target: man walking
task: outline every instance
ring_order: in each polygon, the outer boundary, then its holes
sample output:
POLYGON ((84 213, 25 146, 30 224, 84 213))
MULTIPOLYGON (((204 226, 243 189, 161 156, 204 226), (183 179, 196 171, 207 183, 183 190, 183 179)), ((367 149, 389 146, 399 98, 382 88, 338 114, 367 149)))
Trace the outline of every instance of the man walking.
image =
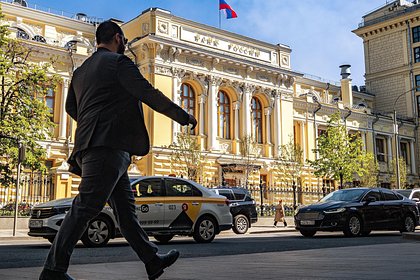
POLYGON ((76 244, 86 229, 89 221, 100 213, 106 202, 112 207, 123 235, 145 265, 149 279, 157 279, 165 268, 173 264, 179 256, 179 251, 173 250, 166 254, 157 254, 158 247, 149 240, 136 217, 134 199, 127 172, 131 160, 131 155, 146 155, 149 150, 149 140, 144 121, 142 103, 184 125, 191 124, 193 129, 197 124, 196 120, 149 83, 140 73, 136 66, 124 53, 127 41, 120 27, 115 22, 105 21, 98 26, 96 34, 98 50, 74 72, 66 102, 66 111, 77 123, 74 149, 68 161, 71 166, 70 171, 81 176, 79 191, 54 240, 39 279, 48 280, 72 279, 67 272, 71 255, 76 244))

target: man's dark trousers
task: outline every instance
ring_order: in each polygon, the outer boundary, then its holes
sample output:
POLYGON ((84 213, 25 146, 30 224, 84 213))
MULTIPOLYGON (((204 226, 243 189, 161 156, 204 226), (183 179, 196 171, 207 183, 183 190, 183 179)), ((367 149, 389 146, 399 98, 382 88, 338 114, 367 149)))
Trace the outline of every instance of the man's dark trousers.
POLYGON ((147 235, 140 225, 135 212, 135 203, 134 195, 131 189, 127 171, 130 161, 130 156, 127 152, 104 147, 92 147, 77 153, 76 160, 82 171, 82 178, 79 188, 79 193, 74 200, 71 209, 66 216, 52 245, 45 264, 45 268, 56 271, 66 272, 68 268, 71 254, 76 244, 86 229, 90 220, 98 215, 108 201, 113 210, 120 228, 121 232, 142 261, 147 264, 155 255, 158 249, 156 245, 150 242, 147 235))

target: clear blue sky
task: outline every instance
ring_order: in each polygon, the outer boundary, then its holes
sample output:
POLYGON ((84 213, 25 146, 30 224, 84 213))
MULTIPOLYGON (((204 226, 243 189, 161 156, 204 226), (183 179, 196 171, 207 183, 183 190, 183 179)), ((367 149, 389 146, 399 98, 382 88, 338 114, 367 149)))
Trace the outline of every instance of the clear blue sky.
MULTIPOLYGON (((340 77, 339 65, 347 63, 352 65, 352 72, 353 84, 364 85, 364 74, 363 47, 362 40, 350 31, 356 29, 364 14, 384 4, 387 0, 225 0, 238 13, 238 19, 222 20, 222 28, 242 35, 275 44, 280 43, 288 45, 292 48, 292 66, 293 70, 318 76, 325 79, 338 81, 340 77)), ((218 0, 119 0, 115 1, 107 0, 74 0, 68 1, 46 0, 26 0, 31 4, 36 4, 46 7, 71 13, 81 12, 104 19, 115 18, 125 21, 132 19, 149 7, 159 7, 171 11, 174 15, 212 26, 218 27, 218 0)))

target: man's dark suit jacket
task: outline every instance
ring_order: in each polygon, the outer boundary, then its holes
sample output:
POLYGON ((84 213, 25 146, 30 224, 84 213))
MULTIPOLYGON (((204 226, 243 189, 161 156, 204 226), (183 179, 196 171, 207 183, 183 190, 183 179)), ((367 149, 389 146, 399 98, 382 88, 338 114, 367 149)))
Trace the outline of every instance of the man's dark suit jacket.
POLYGON ((115 53, 104 48, 100 48, 75 71, 69 89, 66 105, 66 111, 77 123, 74 148, 68 162, 71 166, 70 171, 80 175, 80 171, 75 161, 75 156, 78 152, 91 147, 108 147, 125 151, 133 155, 144 155, 148 153, 150 144, 144 121, 142 101, 154 110, 163 114, 183 125, 188 124, 189 116, 183 109, 174 103, 162 93, 151 85, 140 73, 137 67, 127 56, 115 53))

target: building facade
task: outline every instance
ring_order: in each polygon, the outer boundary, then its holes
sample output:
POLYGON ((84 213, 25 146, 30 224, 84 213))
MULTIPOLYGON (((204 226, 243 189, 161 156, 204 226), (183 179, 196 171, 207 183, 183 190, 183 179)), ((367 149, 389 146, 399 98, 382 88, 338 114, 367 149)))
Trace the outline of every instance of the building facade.
MULTIPOLYGON (((390 115, 395 111, 399 125, 395 130, 399 132, 404 120, 415 123, 414 140, 414 148, 415 157, 418 158, 419 149, 418 142, 419 133, 418 128, 418 122, 420 99, 420 8, 419 1, 398 0, 388 2, 384 5, 363 16, 363 20, 353 32, 363 39, 365 63, 366 92, 375 93, 373 112, 379 115, 390 115)), ((397 136, 393 135, 393 141, 397 140, 399 144, 400 155, 406 154, 407 140, 403 135, 397 136)), ((381 153, 382 147, 377 145, 377 153, 381 153)), ((380 154, 377 159, 383 163, 383 158, 380 154)), ((380 143, 382 136, 378 133, 378 143, 380 143)))
MULTIPOLYGON (((340 82, 326 81, 320 78, 303 74, 293 70, 291 48, 281 44, 274 45, 174 16, 169 11, 153 8, 143 12, 137 17, 120 25, 130 43, 126 54, 134 60, 144 77, 171 99, 196 116, 199 124, 191 136, 198 142, 204 159, 202 174, 197 180, 205 186, 236 185, 247 186, 258 203, 273 204, 281 197, 287 206, 293 203, 292 181, 279 178, 275 168, 275 160, 278 155, 279 147, 293 141, 302 147, 304 160, 314 160, 316 156, 314 152, 317 137, 326 127, 331 114, 340 111, 343 123, 350 133, 360 132, 365 150, 377 154, 381 170, 379 181, 387 187, 394 168, 390 162, 395 156, 394 136, 392 115, 374 114, 376 97, 371 90, 360 90, 352 86, 350 76, 343 74, 340 82), (246 137, 250 137, 255 145, 251 153, 252 161, 252 174, 247 178, 244 166, 245 159, 242 151, 246 137), (263 189, 260 195, 260 185, 263 189)), ((94 32, 98 20, 90 21, 86 14, 75 17, 66 17, 2 1, 2 9, 12 33, 26 43, 37 47, 40 51, 39 62, 53 54, 59 54, 63 64, 62 69, 55 69, 64 79, 54 96, 54 119, 57 125, 54 138, 39 142, 46 148, 51 163, 54 187, 50 198, 75 196, 80 179, 67 172, 68 167, 65 161, 72 148, 75 124, 64 111, 64 103, 72 70, 83 62, 94 50, 94 32), (37 36, 42 36, 45 40, 37 41, 37 36)), ((151 145, 149 154, 143 157, 133 157, 129 172, 144 175, 169 175, 186 176, 174 164, 171 156, 174 152, 172 147, 182 129, 179 125, 144 105, 145 122, 150 135, 151 145)), ((308 203, 319 199, 323 194, 336 188, 335 182, 329 178, 316 178, 309 164, 305 164, 297 195, 298 203, 308 203)), ((408 184, 413 185, 418 182, 416 148, 415 122, 408 120, 399 120, 400 145, 404 145, 404 156, 408 165, 408 184)), ((342 66, 343 73, 349 71, 347 67, 342 66)))

